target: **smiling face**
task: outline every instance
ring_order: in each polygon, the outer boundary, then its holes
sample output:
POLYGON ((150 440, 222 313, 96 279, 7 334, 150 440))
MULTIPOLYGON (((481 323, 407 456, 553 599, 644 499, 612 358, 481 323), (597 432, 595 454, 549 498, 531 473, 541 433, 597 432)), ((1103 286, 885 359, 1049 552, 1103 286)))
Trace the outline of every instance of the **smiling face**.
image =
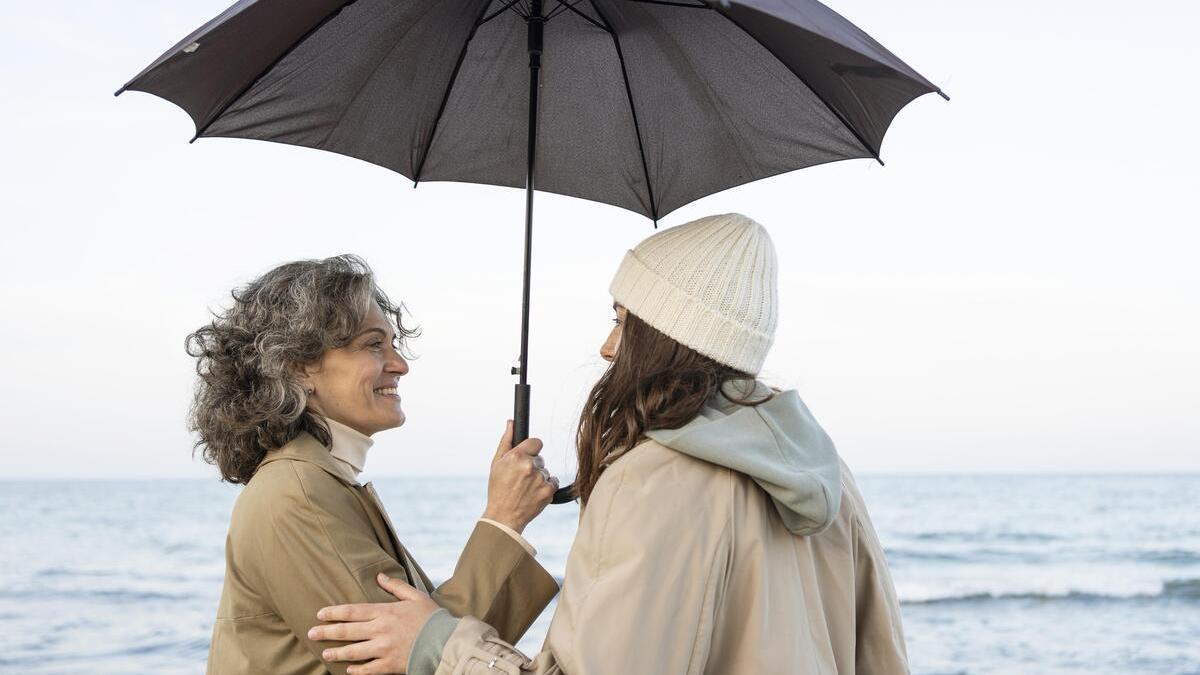
POLYGON ((303 380, 305 388, 311 390, 306 407, 324 416, 342 423, 368 436, 383 430, 400 426, 406 421, 397 387, 400 378, 409 372, 408 363, 398 351, 399 343, 393 328, 378 305, 372 302, 364 321, 347 345, 327 350, 318 362, 307 368, 303 380))

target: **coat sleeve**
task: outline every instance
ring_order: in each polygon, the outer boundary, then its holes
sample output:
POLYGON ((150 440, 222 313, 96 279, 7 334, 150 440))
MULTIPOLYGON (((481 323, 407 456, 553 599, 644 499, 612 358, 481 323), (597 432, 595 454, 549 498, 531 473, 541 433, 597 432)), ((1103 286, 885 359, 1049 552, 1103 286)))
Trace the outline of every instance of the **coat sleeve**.
POLYGON ((855 672, 860 675, 905 675, 910 672, 907 658, 902 626, 901 611, 882 547, 865 509, 858 514, 855 530, 855 571, 856 631, 855 672))
MULTIPOLYGON (((376 576, 381 572, 402 580, 407 577, 404 567, 379 545, 369 527, 354 527, 362 519, 355 496, 318 488, 315 484, 328 476, 319 470, 309 471, 302 465, 294 464, 286 469, 294 473, 294 486, 272 501, 259 537, 263 567, 259 573, 272 605, 294 635, 320 663, 323 649, 344 643, 308 641, 307 631, 318 623, 315 612, 322 607, 336 604, 394 602, 395 598, 378 586, 376 576)), ((495 528, 478 525, 459 560, 454 576, 433 593, 435 600, 459 614, 472 613, 495 618, 511 636, 520 636, 553 595, 554 581, 515 541, 495 528), (520 596, 532 587, 535 591, 529 599, 520 596)), ((341 675, 351 663, 324 663, 325 669, 341 675)))
POLYGON ((439 611, 422 630, 413 649, 408 671, 412 675, 494 675, 498 673, 549 675, 594 675, 618 673, 653 673, 657 675, 683 675, 701 670, 707 658, 716 610, 723 587, 731 549, 728 522, 728 495, 710 493, 689 503, 664 503, 652 487, 664 480, 688 480, 675 474, 671 464, 627 466, 628 462, 617 462, 605 472, 584 512, 567 567, 562 595, 542 653, 530 659, 501 639, 494 628, 470 615, 458 621, 439 611), (703 522, 705 526, 689 527, 688 522, 703 522))
POLYGON ((495 628, 503 640, 514 643, 520 639, 559 590, 553 577, 511 536, 492 525, 480 522, 476 526, 458 561, 453 576, 436 589, 430 596, 441 606, 456 616, 476 615, 495 628))

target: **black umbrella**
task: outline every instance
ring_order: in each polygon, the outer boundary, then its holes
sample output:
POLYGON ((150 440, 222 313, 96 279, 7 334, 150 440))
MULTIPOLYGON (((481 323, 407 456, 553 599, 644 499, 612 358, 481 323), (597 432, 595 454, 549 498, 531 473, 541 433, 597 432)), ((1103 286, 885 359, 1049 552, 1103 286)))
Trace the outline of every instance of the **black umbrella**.
MULTIPOLYGON (((415 181, 450 180, 526 188, 526 207, 521 346, 514 411, 516 442, 529 436, 528 333, 533 189, 606 202, 657 219, 700 197, 761 178, 838 159, 878 158, 883 136, 897 112, 918 96, 940 90, 851 23, 816 0, 402 0, 241 0, 174 46, 121 89, 149 92, 178 104, 194 119, 198 137, 234 137, 267 140, 333 151, 387 167, 415 181)), ((571 499, 565 487, 555 501, 571 499)))

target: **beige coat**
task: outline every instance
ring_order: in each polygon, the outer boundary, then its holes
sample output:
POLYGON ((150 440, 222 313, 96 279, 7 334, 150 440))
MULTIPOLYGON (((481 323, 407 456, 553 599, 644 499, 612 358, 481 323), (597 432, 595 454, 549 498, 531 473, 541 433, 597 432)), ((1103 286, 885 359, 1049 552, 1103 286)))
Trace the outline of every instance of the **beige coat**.
POLYGON ((853 478, 792 391, 775 411, 740 411, 733 430, 716 410, 692 428, 658 435, 686 452, 649 439, 617 460, 602 475, 581 517, 577 538, 569 556, 562 594, 542 652, 531 661, 509 647, 486 622, 467 617, 458 622, 439 611, 421 631, 419 651, 441 638, 445 644, 436 663, 410 661, 410 675, 493 675, 497 672, 582 675, 629 674, 677 675, 900 674, 908 672, 898 604, 881 547, 853 478), (756 455, 729 443, 757 425, 769 431, 766 452, 756 455), (835 485, 828 485, 829 460, 842 469, 835 485), (815 473, 804 468, 805 462, 819 464, 815 473), (803 514, 787 507, 806 503, 803 514), (741 471, 716 462, 740 463, 741 471), (796 531, 819 531, 811 536, 797 536, 796 531), (792 417, 779 425, 779 415, 792 417))
POLYGON ((436 589, 400 543, 371 485, 361 485, 349 480, 323 445, 309 434, 303 434, 266 457, 235 503, 226 544, 226 573, 208 660, 209 675, 261 675, 345 673, 348 664, 325 663, 319 658, 322 649, 342 643, 310 642, 305 633, 316 624, 317 609, 333 604, 394 601, 374 580, 380 571, 431 593, 438 603, 456 615, 482 616, 510 641, 518 640, 558 590, 555 582, 513 538, 491 525, 478 523, 461 556, 452 578, 436 589))

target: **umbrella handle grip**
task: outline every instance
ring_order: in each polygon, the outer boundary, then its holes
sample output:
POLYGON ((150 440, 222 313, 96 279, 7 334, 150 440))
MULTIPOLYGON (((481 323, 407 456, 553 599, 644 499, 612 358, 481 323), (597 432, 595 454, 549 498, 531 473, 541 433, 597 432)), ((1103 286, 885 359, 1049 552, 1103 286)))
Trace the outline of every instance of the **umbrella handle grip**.
POLYGON ((576 498, 574 492, 574 484, 572 483, 555 491, 550 504, 563 504, 573 502, 576 498))
POLYGON ((516 384, 514 392, 514 427, 512 443, 514 446, 529 438, 529 419, 531 386, 527 384, 516 384))
MULTIPOLYGON (((531 387, 527 384, 516 384, 514 391, 514 429, 512 442, 514 446, 525 440, 529 437, 529 419, 531 387)), ((574 484, 557 489, 551 500, 551 504, 563 504, 575 501, 574 484)))

